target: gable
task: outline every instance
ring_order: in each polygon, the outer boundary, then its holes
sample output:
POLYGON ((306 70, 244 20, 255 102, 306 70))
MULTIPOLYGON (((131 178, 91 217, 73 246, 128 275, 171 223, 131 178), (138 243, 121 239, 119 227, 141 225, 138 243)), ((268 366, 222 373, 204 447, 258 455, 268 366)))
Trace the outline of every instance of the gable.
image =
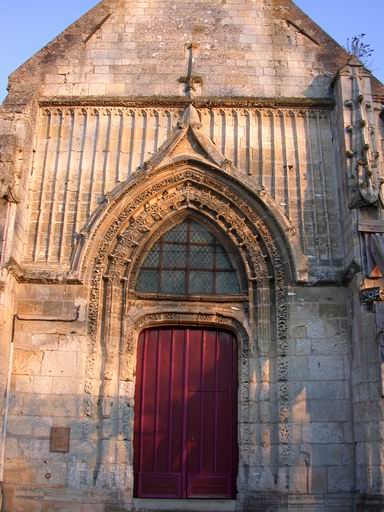
POLYGON ((184 86, 179 79, 188 72, 189 54, 186 46, 193 41, 197 44, 194 60, 193 73, 203 82, 198 94, 206 96, 307 97, 328 97, 331 81, 336 71, 346 63, 349 55, 289 0, 270 1, 259 0, 241 5, 213 0, 209 2, 178 1, 133 3, 127 0, 121 1, 106 0, 100 3, 17 70, 10 78, 11 94, 25 87, 29 83, 35 88, 41 77, 45 81, 40 94, 47 97, 67 96, 179 96, 184 94, 184 86))

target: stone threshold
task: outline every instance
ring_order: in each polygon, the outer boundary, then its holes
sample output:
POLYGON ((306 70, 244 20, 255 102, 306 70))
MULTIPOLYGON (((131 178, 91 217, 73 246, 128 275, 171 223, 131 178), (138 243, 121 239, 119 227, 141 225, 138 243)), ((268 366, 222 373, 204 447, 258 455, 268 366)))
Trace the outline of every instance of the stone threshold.
POLYGON ((172 512, 235 512, 236 508, 236 500, 204 499, 144 499, 134 498, 134 512, 159 512, 163 511, 172 512))

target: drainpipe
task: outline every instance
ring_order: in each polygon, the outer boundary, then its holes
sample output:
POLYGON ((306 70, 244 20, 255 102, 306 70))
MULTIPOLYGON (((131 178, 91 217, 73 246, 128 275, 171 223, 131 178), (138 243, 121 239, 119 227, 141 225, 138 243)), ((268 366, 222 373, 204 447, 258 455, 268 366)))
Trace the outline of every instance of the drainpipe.
POLYGON ((0 455, 0 498, 3 499, 4 493, 3 494, 4 476, 5 454, 6 437, 8 424, 9 408, 10 394, 12 371, 13 363, 15 330, 16 326, 16 321, 43 322, 49 322, 72 323, 78 321, 80 317, 81 306, 77 306, 76 317, 67 319, 50 317, 23 317, 16 314, 13 316, 10 349, 5 398, 5 405, 3 423, 1 436, 0 455))
POLYGON ((3 484, 5 453, 5 444, 9 410, 9 402, 11 381, 13 361, 14 347, 14 342, 15 328, 17 317, 17 315, 15 314, 12 321, 12 328, 10 348, 7 377, 5 397, 5 405, 3 421, 1 438, 0 453, 0 483, 2 489, 3 484))

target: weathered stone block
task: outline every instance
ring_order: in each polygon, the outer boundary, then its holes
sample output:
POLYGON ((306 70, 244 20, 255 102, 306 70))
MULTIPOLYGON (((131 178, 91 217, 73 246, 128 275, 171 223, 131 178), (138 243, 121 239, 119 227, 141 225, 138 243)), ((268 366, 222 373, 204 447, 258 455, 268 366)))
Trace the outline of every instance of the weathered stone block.
POLYGON ((345 377, 344 368, 344 359, 340 356, 335 355, 331 356, 309 356, 308 360, 309 364, 309 374, 312 380, 324 380, 328 381, 333 380, 341 380, 345 377))
POLYGON ((74 377, 76 376, 77 354, 74 352, 67 352, 54 351, 50 352, 45 352, 43 357, 41 371, 42 375, 55 376, 59 376, 74 377))
POLYGON ((309 468, 306 466, 295 466, 290 468, 289 477, 290 475, 290 492, 295 493, 301 494, 305 494, 309 492, 308 486, 309 482, 309 468))
POLYGON ((40 374, 43 358, 43 351, 29 351, 18 349, 14 350, 14 357, 13 368, 14 374, 19 375, 36 375, 40 374))
POLYGON ((42 512, 82 512, 82 505, 81 503, 62 501, 56 501, 48 500, 43 503, 42 512))
POLYGON ((353 492, 354 488, 354 468, 349 465, 344 465, 341 467, 328 467, 328 492, 332 493, 349 492, 353 492))
POLYGON ((311 423, 302 427, 303 431, 303 442, 306 443, 324 444, 335 443, 344 443, 344 437, 343 428, 341 423, 311 423))
POLYGON ((311 466, 309 470, 309 480, 310 492, 314 494, 325 494, 327 491, 327 468, 323 467, 311 466))
POLYGON ((54 334, 32 334, 31 337, 31 345, 33 349, 44 350, 42 351, 49 350, 57 350, 58 346, 58 335, 54 334))
POLYGON ((338 421, 345 422, 350 420, 350 416, 351 414, 349 401, 345 400, 308 400, 308 412, 312 422, 328 422, 338 421))
MULTIPOLYGON (((13 512, 40 512, 42 511, 42 507, 43 505, 40 500, 36 499, 29 499, 17 498, 13 506, 12 511, 13 512)), ((7 510, 4 511, 6 512, 11 512, 11 509, 7 510)))

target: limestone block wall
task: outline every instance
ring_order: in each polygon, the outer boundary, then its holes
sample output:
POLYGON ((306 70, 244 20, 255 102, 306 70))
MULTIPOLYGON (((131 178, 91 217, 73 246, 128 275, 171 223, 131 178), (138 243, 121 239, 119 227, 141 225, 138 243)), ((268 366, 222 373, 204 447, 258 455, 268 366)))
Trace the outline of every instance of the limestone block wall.
POLYGON ((297 10, 293 13, 289 2, 273 2, 266 0, 247 2, 240 0, 224 3, 220 0, 195 2, 189 1, 178 2, 151 0, 121 0, 109 3, 113 8, 110 16, 104 16, 96 26, 89 26, 81 47, 60 57, 51 65, 42 91, 45 96, 82 96, 87 95, 128 96, 179 95, 185 87, 177 80, 187 74, 189 54, 185 47, 186 43, 196 42, 199 46, 192 72, 203 79, 201 93, 206 96, 245 96, 268 97, 288 96, 301 97, 323 97, 328 95, 331 81, 329 60, 325 55, 322 37, 313 33, 313 27, 307 29, 307 20, 297 14, 297 10))
POLYGON ((384 428, 382 385, 381 380, 378 339, 375 310, 374 306, 361 305, 358 293, 355 289, 356 282, 349 289, 349 307, 352 314, 352 341, 353 359, 351 385, 354 402, 354 437, 356 449, 356 487, 360 493, 372 496, 384 494, 384 461, 382 448, 384 439, 384 428))
POLYGON ((20 285, 17 307, 19 318, 16 323, 14 343, 15 344, 8 431, 5 454, 6 458, 5 478, 6 486, 12 490, 7 494, 7 510, 34 510, 31 503, 25 505, 22 500, 16 503, 12 498, 14 487, 34 488, 38 498, 40 488, 54 489, 64 488, 70 478, 69 462, 78 457, 87 460, 92 457, 95 447, 96 429, 83 428, 84 415, 82 407, 87 339, 85 334, 84 317, 83 313, 78 317, 78 321, 70 321, 77 318, 77 309, 85 293, 81 287, 20 285), (71 454, 50 453, 50 430, 52 426, 71 427, 71 454))
MULTIPOLYGON (((60 263, 60 268, 68 268, 76 237, 97 206, 114 187, 126 180, 158 150, 178 121, 181 111, 177 108, 64 108, 48 107, 40 110, 36 148, 30 192, 28 231, 24 252, 24 262, 54 266, 60 263)), ((342 266, 342 251, 337 196, 337 183, 330 114, 329 110, 239 109, 201 109, 200 114, 206 133, 227 158, 238 168, 237 178, 245 180, 247 185, 263 187, 272 197, 280 210, 296 227, 300 235, 301 247, 313 267, 324 271, 342 266)))
POLYGON ((350 387, 351 369, 351 351, 345 288, 332 287, 310 288, 295 287, 290 302, 290 330, 288 386, 290 402, 291 418, 292 451, 290 491, 294 493, 315 494, 333 494, 352 493, 355 488, 355 478, 351 391, 350 387))
MULTIPOLYGON (((49 510, 49 504, 59 499, 75 510, 81 510, 81 502, 91 503, 95 496, 84 499, 86 491, 93 489, 101 503, 119 503, 122 488, 127 504, 131 498, 132 474, 126 463, 132 464, 133 408, 134 385, 131 390, 124 438, 119 437, 119 424, 114 407, 107 404, 102 396, 96 415, 88 416, 84 407, 85 368, 88 342, 84 317, 74 322, 54 322, 54 317, 69 319, 86 296, 86 289, 77 285, 20 285, 18 310, 21 317, 46 317, 44 321, 19 320, 17 324, 10 414, 7 437, 5 478, 8 500, 13 500, 12 510, 35 510, 49 510), (53 453, 48 449, 51 426, 66 426, 71 428, 70 452, 66 454, 53 453)), ((276 437, 275 410, 277 406, 277 384, 270 361, 275 358, 275 349, 272 345, 268 354, 250 359, 249 440, 242 442, 238 486, 249 507, 260 505, 258 493, 290 493, 297 510, 325 510, 341 492, 344 497, 343 511, 352 511, 350 499, 355 483, 351 393, 350 395, 351 350, 348 332, 345 289, 330 286, 317 288, 295 287, 290 289, 288 373, 285 377, 287 395, 289 399, 289 457, 287 466, 279 466, 281 445, 276 437)), ((115 402, 111 394, 108 401, 115 402)))

